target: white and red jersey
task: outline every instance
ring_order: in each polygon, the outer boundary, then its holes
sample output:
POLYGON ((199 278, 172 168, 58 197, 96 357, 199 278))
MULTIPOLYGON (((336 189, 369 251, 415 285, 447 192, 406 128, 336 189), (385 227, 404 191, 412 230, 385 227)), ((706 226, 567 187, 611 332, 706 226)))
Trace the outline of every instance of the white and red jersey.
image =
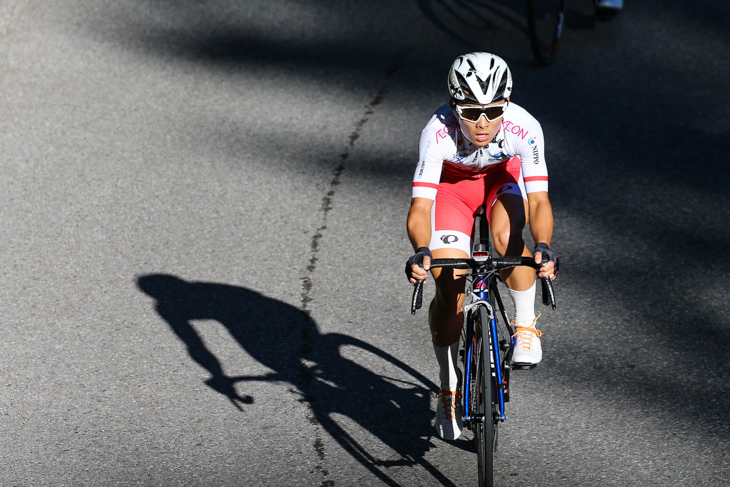
POLYGON ((419 160, 413 179, 412 197, 426 198, 435 200, 443 170, 452 174, 462 174, 468 178, 489 172, 490 167, 504 162, 516 156, 521 162, 522 175, 527 193, 548 191, 548 174, 544 156, 544 145, 542 129, 538 121, 523 108, 510 102, 504 114, 500 129, 490 144, 485 147, 479 147, 472 144, 459 130, 458 119, 447 104, 436 111, 422 131, 419 146, 419 160))

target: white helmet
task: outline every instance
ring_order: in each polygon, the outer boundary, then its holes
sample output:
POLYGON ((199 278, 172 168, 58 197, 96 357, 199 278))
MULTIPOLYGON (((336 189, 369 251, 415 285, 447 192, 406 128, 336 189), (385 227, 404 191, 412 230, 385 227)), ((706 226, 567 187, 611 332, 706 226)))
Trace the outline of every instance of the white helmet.
POLYGON ((498 56, 484 52, 475 52, 460 56, 455 60, 449 72, 448 81, 449 89, 452 99, 456 102, 485 105, 508 98, 512 90, 512 77, 509 68, 504 60, 498 56))

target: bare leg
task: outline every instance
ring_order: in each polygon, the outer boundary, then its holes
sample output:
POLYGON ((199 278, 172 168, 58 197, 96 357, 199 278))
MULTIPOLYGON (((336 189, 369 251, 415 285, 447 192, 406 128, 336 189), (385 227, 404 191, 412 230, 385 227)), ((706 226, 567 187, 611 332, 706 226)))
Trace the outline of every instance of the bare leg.
MULTIPOLYGON (((527 208, 526 201, 521 197, 511 194, 506 194, 497 199, 492 209, 491 221, 490 225, 495 251, 501 256, 532 256, 522 237, 522 232, 527 222, 527 208)), ((502 271, 500 275, 508 288, 519 291, 527 290, 532 287, 535 282, 535 270, 522 266, 502 271)))
MULTIPOLYGON (((536 275, 534 268, 520 266, 509 270, 502 271, 500 275, 510 291, 511 296, 515 305, 515 314, 514 319, 518 326, 515 338, 515 351, 513 357, 514 363, 533 366, 542 360, 542 352, 540 339, 541 333, 535 327, 534 298, 536 275)), ((528 220, 527 205, 522 197, 511 194, 506 194, 497 199, 492 209, 491 226, 495 251, 502 256, 533 256, 527 248, 522 237, 522 232, 528 220)))
MULTIPOLYGON (((449 346, 459 340, 464 318, 463 309, 465 282, 459 275, 463 275, 465 271, 450 269, 435 268, 432 272, 436 285, 435 296, 429 307, 429 324, 434 345, 441 346, 449 346)), ((453 249, 439 249, 432 252, 434 258, 468 258, 469 256, 462 251, 453 249)))
MULTIPOLYGON (((458 358, 458 344, 463 324, 463 308, 465 280, 459 277, 465 271, 436 268, 432 272, 436 285, 435 296, 429 307, 429 323, 436 356, 439 366, 440 390, 437 396, 437 405, 435 427, 440 437, 449 440, 457 439, 461 434, 463 427, 460 408, 458 358)), ((464 258, 469 257, 463 251, 451 249, 440 249, 432 252, 434 258, 464 258)))

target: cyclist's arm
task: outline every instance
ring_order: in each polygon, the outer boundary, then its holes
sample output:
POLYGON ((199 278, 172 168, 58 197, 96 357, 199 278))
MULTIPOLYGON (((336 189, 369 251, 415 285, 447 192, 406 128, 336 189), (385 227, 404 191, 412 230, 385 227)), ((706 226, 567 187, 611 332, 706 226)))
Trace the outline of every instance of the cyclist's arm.
MULTIPOLYGON (((415 251, 421 247, 429 247, 431 238, 431 211, 434 201, 430 199, 416 197, 412 199, 407 221, 407 229, 409 238, 415 251)), ((415 277, 421 280, 426 279, 427 275, 426 271, 430 265, 430 259, 424 257, 424 270, 417 266, 413 266, 412 271, 415 277)))
MULTIPOLYGON (((456 123, 447 105, 443 105, 430 119, 426 127, 422 130, 419 142, 419 161, 415 169, 413 178, 411 207, 408 216, 407 229, 409 238, 415 251, 423 247, 429 248, 431 238, 431 212, 438 190, 444 160, 457 149, 453 133, 456 127, 456 123)), ((412 266, 412 274, 411 281, 415 284, 415 278, 422 280, 427 278, 427 271, 430 266, 430 258, 424 257, 423 261, 425 270, 416 265, 412 266)))
MULTIPOLYGON (((548 197, 548 192, 542 192, 527 193, 529 210, 529 228, 535 244, 543 242, 550 246, 553 233, 554 221, 552 207, 548 197)), ((554 264, 551 262, 540 270, 539 277, 550 277, 554 272, 554 264)), ((536 255, 536 262, 540 263, 543 260, 541 255, 536 255)))

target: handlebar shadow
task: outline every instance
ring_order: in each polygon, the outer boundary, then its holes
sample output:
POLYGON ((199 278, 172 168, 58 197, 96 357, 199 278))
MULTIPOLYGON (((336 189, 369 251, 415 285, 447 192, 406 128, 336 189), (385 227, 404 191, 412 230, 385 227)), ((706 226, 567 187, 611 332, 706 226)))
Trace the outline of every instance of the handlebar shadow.
POLYGON ((439 388, 419 372, 387 352, 357 338, 337 333, 321 334, 316 324, 308 315, 297 308, 245 288, 223 284, 185 281, 174 276, 157 274, 138 277, 138 288, 154 299, 156 311, 170 327, 171 331, 186 345, 189 357, 211 374, 205 384, 228 399, 239 411, 256 403, 253 391, 246 394, 237 392, 238 384, 258 381, 286 383, 293 394, 311 410, 310 421, 321 426, 340 446, 362 464, 385 485, 400 485, 389 474, 387 468, 394 465, 368 452, 368 444, 363 441, 361 429, 351 434, 336 415, 346 416, 399 455, 398 465, 421 466, 441 485, 454 485, 424 458, 433 445, 431 441, 431 395, 439 388), (274 371, 270 374, 227 376, 214 351, 209 349, 192 324, 192 320, 215 320, 227 329, 242 349, 257 361, 274 371), (391 377, 375 372, 363 364, 372 364, 372 356, 385 363, 391 377), (359 360, 363 353, 371 355, 365 360, 359 360))

